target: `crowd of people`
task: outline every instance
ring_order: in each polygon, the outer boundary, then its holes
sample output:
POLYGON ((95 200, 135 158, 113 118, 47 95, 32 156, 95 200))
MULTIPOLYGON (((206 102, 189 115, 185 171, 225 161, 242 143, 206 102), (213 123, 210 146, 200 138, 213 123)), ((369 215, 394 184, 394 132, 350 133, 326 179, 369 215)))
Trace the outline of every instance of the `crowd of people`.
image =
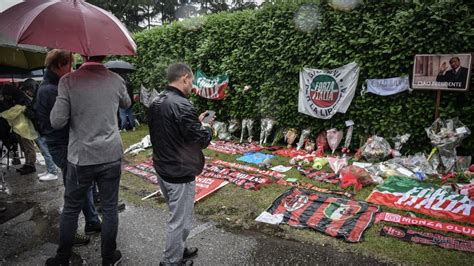
MULTIPOLYGON (((64 186, 64 202, 60 220, 59 245, 56 255, 46 260, 46 265, 68 265, 73 247, 88 244, 90 240, 88 235, 101 233, 101 252, 103 265, 115 265, 123 259, 116 242, 118 232, 119 188, 123 150, 120 131, 136 127, 132 109, 133 91, 127 78, 109 70, 102 64, 106 56, 83 56, 84 63, 77 69, 72 71, 74 61, 71 52, 53 48, 46 56, 44 77, 40 85, 31 78, 18 87, 10 83, 1 87, 0 112, 8 112, 18 107, 26 119, 30 121, 28 131, 35 134, 25 134, 25 127, 15 129, 15 121, 9 120, 2 125, 8 128, 9 136, 15 136, 25 157, 25 162, 17 171, 22 175, 36 173, 36 145, 44 158, 47 171, 38 176, 40 181, 54 181, 61 175, 64 186), (78 230, 78 218, 81 210, 85 218, 84 234, 78 230), (101 219, 95 204, 100 201, 101 219)), ((191 257, 197 254, 198 248, 185 245, 192 224, 194 203, 195 178, 204 168, 204 157, 202 152, 210 143, 212 136, 212 121, 203 123, 206 112, 198 116, 196 110, 188 98, 191 92, 194 75, 189 66, 180 63, 170 65, 167 70, 168 85, 149 108, 149 127, 153 150, 154 167, 159 176, 159 184, 170 211, 170 217, 166 229, 167 240, 160 265, 192 265, 191 257)))

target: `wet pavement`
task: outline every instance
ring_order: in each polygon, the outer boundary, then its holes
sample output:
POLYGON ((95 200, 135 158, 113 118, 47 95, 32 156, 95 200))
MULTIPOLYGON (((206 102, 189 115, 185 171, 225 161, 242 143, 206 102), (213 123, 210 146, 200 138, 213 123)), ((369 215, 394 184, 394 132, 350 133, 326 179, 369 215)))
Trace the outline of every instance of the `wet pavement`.
MULTIPOLYGON (((57 246, 59 226, 59 211, 62 204, 63 185, 61 179, 54 181, 40 182, 35 174, 21 176, 11 168, 5 177, 9 193, 0 192, 0 205, 8 208, 6 212, 0 214, 0 265, 42 265, 48 257, 54 255, 57 246), (13 219, 8 219, 16 215, 13 219)), ((200 252, 193 260, 196 265, 236 265, 240 264, 251 265, 304 265, 327 264, 333 265, 362 264, 381 264, 376 260, 353 253, 341 252, 329 246, 296 242, 248 231, 240 232, 225 230, 211 221, 196 221, 187 244, 198 247, 200 252)), ((165 241, 164 229, 168 215, 166 210, 137 206, 127 203, 126 209, 119 214, 120 224, 117 244, 124 257, 123 265, 158 265, 165 241)), ((87 246, 75 248, 74 252, 80 255, 74 257, 75 264, 85 263, 92 265, 100 265, 100 236, 94 235, 87 246)), ((81 217, 79 229, 83 230, 83 217, 81 217)), ((42 172, 45 167, 39 166, 38 172, 42 172)))

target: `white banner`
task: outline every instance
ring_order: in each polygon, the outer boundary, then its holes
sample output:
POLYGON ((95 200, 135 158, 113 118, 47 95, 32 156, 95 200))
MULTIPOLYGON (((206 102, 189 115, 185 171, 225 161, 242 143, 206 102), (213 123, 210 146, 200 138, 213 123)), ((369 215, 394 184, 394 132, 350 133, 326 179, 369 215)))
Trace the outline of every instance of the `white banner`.
POLYGON ((353 62, 339 68, 330 70, 310 69, 304 69, 300 72, 298 110, 299 112, 322 119, 330 119, 336 112, 345 113, 347 110, 354 96, 359 75, 359 68, 355 62, 353 62))
POLYGON ((410 89, 409 86, 409 81, 408 77, 394 77, 396 78, 380 79, 367 79, 367 88, 364 87, 361 93, 362 95, 368 92, 378 95, 385 96, 396 94, 410 89))

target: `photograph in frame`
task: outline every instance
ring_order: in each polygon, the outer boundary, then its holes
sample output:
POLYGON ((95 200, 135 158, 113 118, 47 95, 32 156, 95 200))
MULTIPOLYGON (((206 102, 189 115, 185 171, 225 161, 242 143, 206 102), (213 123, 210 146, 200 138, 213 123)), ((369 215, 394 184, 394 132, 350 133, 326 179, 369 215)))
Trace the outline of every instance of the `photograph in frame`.
POLYGON ((415 55, 412 82, 412 89, 448 90, 453 91, 468 91, 472 65, 471 54, 420 54, 415 55))

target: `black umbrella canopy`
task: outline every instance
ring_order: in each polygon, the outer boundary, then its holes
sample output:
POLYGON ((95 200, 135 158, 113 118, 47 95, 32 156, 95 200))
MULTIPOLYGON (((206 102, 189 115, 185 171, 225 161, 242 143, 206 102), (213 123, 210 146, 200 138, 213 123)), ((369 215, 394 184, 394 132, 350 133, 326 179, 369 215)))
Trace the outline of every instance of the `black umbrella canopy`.
POLYGON ((106 63, 105 64, 106 67, 111 70, 115 72, 122 73, 126 73, 133 72, 135 69, 135 67, 131 64, 127 62, 120 60, 116 60, 114 61, 110 61, 106 63))
POLYGON ((29 71, 43 68, 46 55, 47 51, 45 48, 31 45, 18 45, 12 40, 0 35, 0 70, 3 72, 7 72, 7 70, 24 70, 29 71))

